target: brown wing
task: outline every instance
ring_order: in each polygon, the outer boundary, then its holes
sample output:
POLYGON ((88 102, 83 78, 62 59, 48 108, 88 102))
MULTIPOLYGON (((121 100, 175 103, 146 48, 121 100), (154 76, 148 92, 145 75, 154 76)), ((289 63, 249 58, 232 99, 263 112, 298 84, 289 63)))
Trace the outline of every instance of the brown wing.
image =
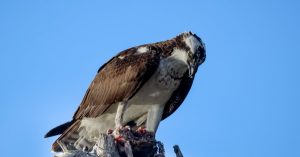
POLYGON ((125 101, 131 98, 144 83, 144 82, 148 80, 158 67, 159 63, 159 56, 157 51, 151 50, 147 53, 139 54, 135 55, 136 51, 136 48, 132 48, 122 52, 115 57, 110 60, 110 61, 100 68, 97 74, 88 89, 79 107, 75 113, 73 119, 81 119, 84 117, 96 117, 100 115, 108 109, 113 103, 121 101, 125 101))
POLYGON ((71 122, 71 126, 70 126, 64 130, 61 136, 53 143, 52 148, 53 151, 58 152, 62 151, 61 144, 63 144, 72 149, 73 145, 68 145, 68 143, 74 143, 77 139, 72 137, 78 136, 78 131, 80 123, 80 119, 87 117, 96 117, 104 113, 113 103, 121 101, 125 101, 131 98, 138 90, 152 75, 156 70, 159 64, 160 59, 158 50, 150 48, 149 52, 141 54, 135 54, 137 49, 136 48, 132 48, 122 52, 113 58, 105 64, 99 69, 97 74, 92 82, 89 87, 79 107, 75 113, 71 122))
POLYGON ((185 99, 191 88, 194 78, 195 74, 197 70, 196 68, 195 71, 195 72, 192 78, 190 78, 188 72, 186 72, 182 80, 180 85, 179 86, 173 93, 171 97, 166 104, 164 110, 163 114, 162 119, 163 120, 169 116, 176 111, 185 99))

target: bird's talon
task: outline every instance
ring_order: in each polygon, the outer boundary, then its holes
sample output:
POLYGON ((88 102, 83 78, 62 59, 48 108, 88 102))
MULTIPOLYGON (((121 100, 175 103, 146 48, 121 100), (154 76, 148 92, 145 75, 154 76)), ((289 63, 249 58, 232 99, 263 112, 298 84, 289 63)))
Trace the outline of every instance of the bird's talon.
POLYGON ((126 126, 119 129, 122 131, 126 131, 124 132, 129 131, 131 130, 130 126, 126 126))

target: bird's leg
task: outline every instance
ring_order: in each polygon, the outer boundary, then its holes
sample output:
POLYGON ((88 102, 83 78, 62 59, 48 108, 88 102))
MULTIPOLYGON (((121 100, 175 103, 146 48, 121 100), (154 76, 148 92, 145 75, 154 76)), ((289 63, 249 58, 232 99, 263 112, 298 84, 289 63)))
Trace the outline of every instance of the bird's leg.
POLYGON ((123 119, 124 114, 127 107, 127 102, 120 102, 118 105, 118 106, 115 118, 115 124, 116 128, 120 128, 122 127, 123 119))
POLYGON ((123 138, 120 135, 120 129, 124 128, 123 127, 123 118, 125 111, 127 107, 127 102, 120 102, 118 105, 117 112, 115 118, 115 126, 114 135, 117 140, 120 138, 123 138))
POLYGON ((162 117, 164 106, 158 105, 154 105, 148 112, 146 124, 146 130, 153 133, 154 135, 157 129, 159 124, 162 117))

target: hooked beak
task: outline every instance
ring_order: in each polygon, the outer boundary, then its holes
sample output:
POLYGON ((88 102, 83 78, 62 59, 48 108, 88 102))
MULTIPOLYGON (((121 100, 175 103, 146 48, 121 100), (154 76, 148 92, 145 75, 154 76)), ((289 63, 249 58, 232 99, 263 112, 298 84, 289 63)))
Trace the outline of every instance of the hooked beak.
POLYGON ((190 63, 188 64, 189 76, 191 78, 193 78, 195 67, 196 66, 192 63, 190 63))

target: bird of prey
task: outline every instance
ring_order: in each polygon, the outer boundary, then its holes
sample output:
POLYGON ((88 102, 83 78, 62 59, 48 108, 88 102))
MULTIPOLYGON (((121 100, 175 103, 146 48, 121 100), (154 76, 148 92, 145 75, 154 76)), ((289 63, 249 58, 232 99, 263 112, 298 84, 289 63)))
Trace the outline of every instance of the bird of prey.
POLYGON ((90 150, 95 143, 100 133, 106 133, 109 129, 127 125, 134 127, 145 127, 146 131, 155 133, 161 120, 165 119, 169 116, 182 104, 190 89, 199 66, 204 62, 206 57, 205 46, 201 39, 195 34, 191 32, 185 32, 169 40, 155 43, 142 45, 130 48, 121 52, 112 58, 106 63, 100 67, 94 79, 87 90, 81 103, 74 115, 72 120, 57 127, 49 131, 44 137, 49 137, 61 134, 59 138, 53 143, 52 150, 56 152, 61 152, 65 150, 86 149, 90 150))

